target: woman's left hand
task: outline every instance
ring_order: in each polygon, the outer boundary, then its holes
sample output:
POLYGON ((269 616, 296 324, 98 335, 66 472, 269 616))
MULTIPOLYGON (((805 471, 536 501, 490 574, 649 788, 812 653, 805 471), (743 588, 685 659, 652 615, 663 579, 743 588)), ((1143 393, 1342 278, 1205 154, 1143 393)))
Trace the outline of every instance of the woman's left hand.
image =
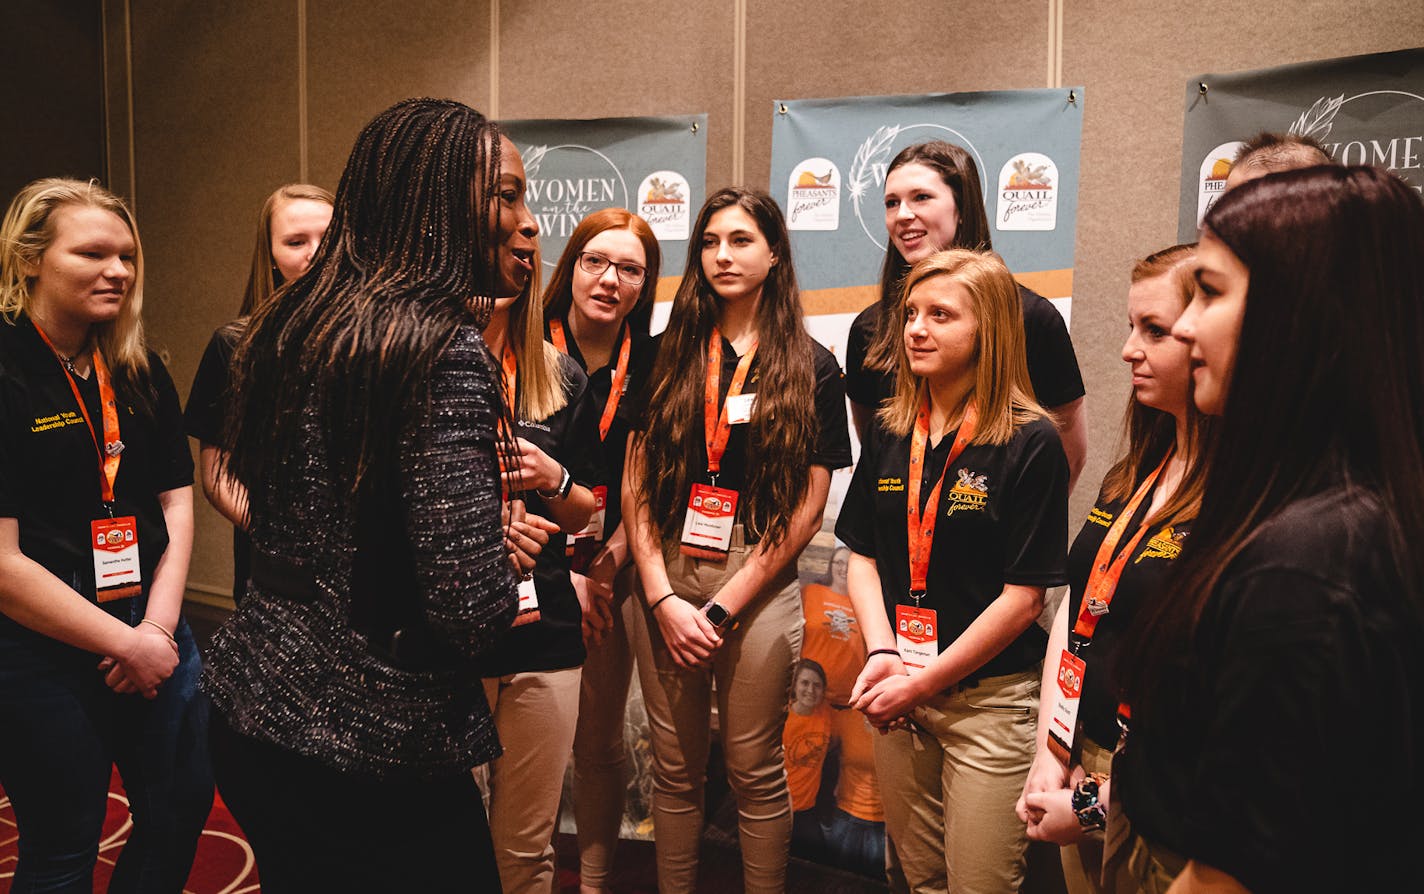
POLYGON ((507 493, 532 490, 553 491, 562 483, 563 466, 530 441, 522 438, 515 438, 517 452, 511 455, 500 454, 503 489, 507 493))
POLYGON ((894 674, 882 678, 866 691, 851 706, 863 712, 872 725, 885 730, 921 703, 925 696, 915 678, 907 674, 894 674))
POLYGON ((1082 839, 1084 832, 1072 807, 1072 790, 1067 787, 1048 791, 1026 793, 1023 798, 1030 815, 1040 817, 1035 820, 1030 820, 1027 825, 1027 836, 1030 840, 1051 842, 1063 846, 1075 844, 1082 839))

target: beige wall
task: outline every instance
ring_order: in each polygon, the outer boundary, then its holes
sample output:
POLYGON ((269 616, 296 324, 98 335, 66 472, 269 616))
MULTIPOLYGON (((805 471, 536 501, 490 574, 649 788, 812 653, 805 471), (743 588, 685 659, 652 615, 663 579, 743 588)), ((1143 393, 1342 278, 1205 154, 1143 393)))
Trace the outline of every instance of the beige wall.
MULTIPOLYGON (((717 0, 706 2, 531 0, 248 0, 213 4, 196 0, 105 0, 110 179, 136 200, 149 262, 148 313, 153 342, 165 351, 184 396, 210 332, 234 315, 243 286, 257 208, 272 187, 303 178, 334 189, 348 148, 363 122, 398 98, 414 95, 452 96, 505 119, 708 113, 708 188, 739 182, 766 186, 773 99, 1077 85, 1086 86, 1073 334, 1089 390, 1090 462, 1072 506, 1075 518, 1085 512, 1114 448, 1127 380, 1119 358, 1126 275, 1132 259, 1174 241, 1184 81, 1195 75, 1424 45, 1417 0, 1374 0, 1350 5, 1310 0, 1268 8, 1238 0, 1209 0, 1187 7, 1161 0, 971 0, 953 3, 869 4, 852 0, 717 0)), ((201 500, 192 581, 197 593, 224 593, 231 583, 227 527, 201 500)))

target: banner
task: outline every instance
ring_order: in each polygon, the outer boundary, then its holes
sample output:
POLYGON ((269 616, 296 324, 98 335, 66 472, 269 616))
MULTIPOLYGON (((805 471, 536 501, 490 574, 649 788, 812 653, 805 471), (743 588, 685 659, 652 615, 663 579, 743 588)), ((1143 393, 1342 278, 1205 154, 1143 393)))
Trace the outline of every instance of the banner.
POLYGON ((1195 241, 1201 218, 1223 191, 1232 161, 1242 142, 1262 131, 1287 132, 1313 137, 1340 163, 1376 165, 1390 170, 1419 190, 1424 185, 1424 54, 1424 48, 1317 61, 1229 74, 1205 74, 1189 79, 1186 86, 1179 212, 1179 241, 1195 241))
POLYGON ((805 295, 812 333, 843 357, 845 333, 853 316, 877 297, 879 275, 887 240, 882 199, 886 169, 899 150, 921 141, 944 140, 966 148, 978 164, 994 246, 1022 282, 1051 299, 1068 318, 1071 304, 1082 113, 1084 89, 1074 88, 787 101, 774 101, 770 191, 786 212, 799 281, 805 295))
POLYGON ((541 252, 546 276, 551 273, 576 225, 590 213, 608 207, 624 207, 648 220, 662 248, 662 283, 676 284, 686 259, 687 241, 692 222, 705 197, 707 115, 684 116, 500 121, 500 126, 521 151, 527 176, 526 200, 539 225, 541 252))
MULTIPOLYGON (((917 143, 940 139, 962 146, 978 165, 993 245, 1020 281, 1046 297, 1070 320, 1084 89, 1076 88, 774 102, 770 191, 786 214, 808 330, 844 363, 846 337, 855 314, 879 298, 879 278, 887 241, 883 195, 888 166, 899 150, 917 143)), ((847 551, 832 534, 851 475, 848 468, 833 474, 823 524, 798 559, 805 628, 802 654, 789 695, 783 746, 794 811, 792 855, 883 880, 883 809, 874 779, 871 743, 876 735, 861 713, 845 706, 863 661, 864 643, 846 589, 847 551)), ((735 811, 710 809, 714 827, 733 840, 735 811)))

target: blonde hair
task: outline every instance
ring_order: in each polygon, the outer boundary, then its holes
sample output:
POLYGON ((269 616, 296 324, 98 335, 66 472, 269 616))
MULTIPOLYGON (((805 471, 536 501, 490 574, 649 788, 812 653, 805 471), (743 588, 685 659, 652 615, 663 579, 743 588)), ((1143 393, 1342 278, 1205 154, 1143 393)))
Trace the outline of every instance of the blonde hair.
POLYGON ((93 325, 97 346, 118 380, 130 386, 130 395, 137 394, 141 383, 146 381, 149 368, 141 314, 143 302, 144 262, 139 234, 133 217, 125 202, 93 180, 85 181, 63 178, 43 178, 23 187, 12 201, 0 227, 0 316, 13 323, 20 313, 31 313, 34 276, 27 271, 34 270, 55 238, 54 215, 60 208, 70 206, 92 207, 111 212, 124 221, 134 241, 134 278, 116 319, 93 325))
POLYGON ((275 263, 271 248, 271 223, 280 202, 307 200, 322 202, 329 206, 334 206, 334 197, 327 189, 310 184, 295 183, 282 186, 268 196, 260 211, 256 239, 249 276, 240 310, 240 316, 248 317, 269 300, 278 286, 274 277, 275 263))
MULTIPOLYGON (((524 288, 510 309, 506 337, 519 363, 518 374, 519 388, 517 414, 526 419, 536 421, 545 419, 564 407, 568 401, 558 348, 545 341, 543 302, 537 298, 541 289, 542 256, 537 248, 532 259, 533 270, 524 288), (531 362, 535 358, 543 362, 531 362)), ((501 358, 494 358, 497 366, 501 358)))
MULTIPOLYGON (((933 278, 946 277, 963 286, 970 297, 977 320, 975 382, 970 394, 977 407, 979 420, 973 444, 1006 444, 1018 427, 1048 414, 1034 399, 1027 369, 1021 300, 1016 283, 1001 258, 993 252, 951 249, 926 257, 913 266, 906 277, 894 307, 903 322, 907 298, 917 286, 933 278)), ((925 379, 911 372, 902 336, 897 353, 897 376, 895 392, 882 406, 877 416, 888 431, 901 436, 911 433, 928 388, 925 379)))

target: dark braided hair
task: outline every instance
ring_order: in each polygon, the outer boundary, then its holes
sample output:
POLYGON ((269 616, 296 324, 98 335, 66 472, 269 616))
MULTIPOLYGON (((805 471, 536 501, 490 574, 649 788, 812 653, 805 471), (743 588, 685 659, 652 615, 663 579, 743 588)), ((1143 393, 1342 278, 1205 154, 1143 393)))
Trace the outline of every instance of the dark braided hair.
POLYGON ((484 327, 491 311, 496 279, 497 184, 500 176, 500 133, 496 125, 468 106, 450 100, 408 99, 380 113, 359 134, 338 188, 332 221, 308 271, 256 312, 234 361, 234 400, 225 440, 232 454, 226 472, 249 489, 254 505, 268 505, 280 465, 297 453, 306 390, 315 388, 336 482, 354 494, 368 470, 388 467, 400 434, 390 423, 416 402, 424 403, 431 369, 462 324, 484 327))

